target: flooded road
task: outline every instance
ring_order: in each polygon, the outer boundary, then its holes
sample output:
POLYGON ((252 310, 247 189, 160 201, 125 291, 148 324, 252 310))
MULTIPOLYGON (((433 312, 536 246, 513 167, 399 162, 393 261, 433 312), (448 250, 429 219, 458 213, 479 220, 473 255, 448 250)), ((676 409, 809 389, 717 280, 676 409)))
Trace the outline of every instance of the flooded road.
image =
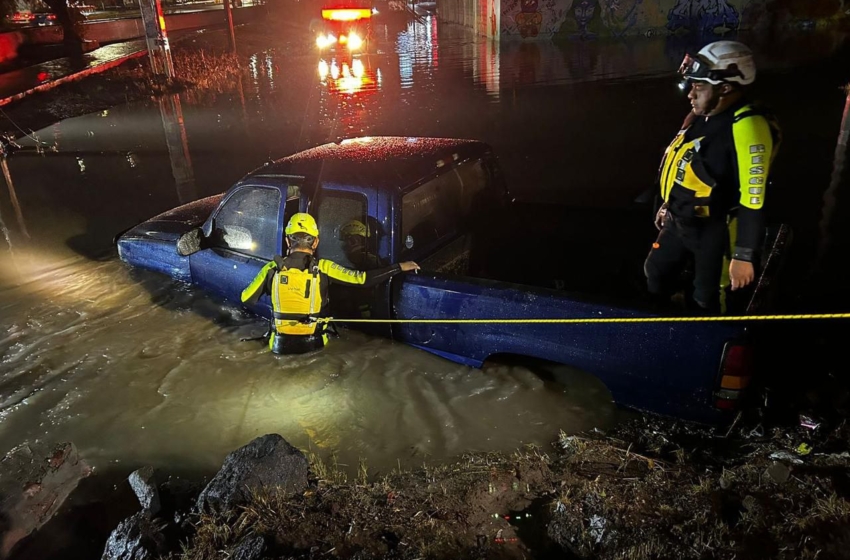
MULTIPOLYGON (((671 78, 687 45, 665 38, 616 43, 578 42, 568 45, 486 43, 428 17, 424 22, 382 29, 374 54, 353 59, 321 58, 309 48, 271 43, 262 49, 239 47, 250 74, 221 94, 183 94, 70 119, 38 131, 22 144, 56 147, 41 155, 21 152, 9 160, 7 185, 0 195, 0 453, 27 439, 74 441, 84 457, 99 469, 127 472, 142 464, 207 474, 217 468, 226 453, 264 433, 279 433, 296 446, 327 456, 334 453, 353 470, 361 458, 378 471, 455 457, 467 451, 512 450, 524 443, 549 444, 561 429, 570 432, 609 427, 621 417, 601 384, 565 367, 543 371, 529 364, 489 364, 480 370, 463 367, 409 347, 346 330, 323 353, 285 358, 271 355, 258 343, 239 339, 261 333, 264 325, 241 311, 157 275, 129 270, 117 258, 111 244, 113 236, 138 222, 177 205, 220 192, 261 163, 337 138, 365 135, 403 135, 477 138, 492 143, 518 196, 581 205, 628 207, 652 184, 661 152, 685 114, 688 105, 671 78)), ((837 66, 834 57, 847 57, 839 39, 826 36, 804 51, 756 44, 765 63, 760 91, 777 110, 787 135, 776 197, 777 215, 802 225, 817 222, 843 105, 840 84, 847 65, 837 66), (818 85, 789 90, 787 84, 818 85)), ((802 228, 801 243, 814 242, 802 228)))

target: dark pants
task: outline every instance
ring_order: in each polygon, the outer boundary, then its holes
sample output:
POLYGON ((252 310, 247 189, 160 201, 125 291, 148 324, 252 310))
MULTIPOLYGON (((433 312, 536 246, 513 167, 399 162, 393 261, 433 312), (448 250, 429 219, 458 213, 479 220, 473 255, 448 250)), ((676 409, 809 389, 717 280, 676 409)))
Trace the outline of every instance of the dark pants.
POLYGON ((319 333, 311 335, 285 335, 274 332, 272 332, 269 346, 273 353, 278 354, 301 354, 311 352, 323 348, 326 343, 326 338, 323 334, 319 333))
POLYGON ((693 256, 694 265, 693 302, 703 310, 712 313, 720 313, 721 279, 726 251, 729 245, 729 230, 725 221, 708 219, 691 222, 686 222, 673 218, 668 213, 668 218, 645 262, 644 269, 650 293, 659 296, 669 297, 675 289, 675 280, 679 275, 689 254, 693 256))

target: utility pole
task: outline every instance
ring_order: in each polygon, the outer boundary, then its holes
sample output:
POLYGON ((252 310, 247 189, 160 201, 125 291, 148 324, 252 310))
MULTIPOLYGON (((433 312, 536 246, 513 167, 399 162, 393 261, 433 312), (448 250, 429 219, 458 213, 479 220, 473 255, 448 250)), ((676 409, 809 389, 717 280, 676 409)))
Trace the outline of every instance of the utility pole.
POLYGON ((169 79, 174 78, 175 74, 166 29, 165 21, 160 0, 140 0, 139 5, 145 29, 147 47, 151 61, 152 71, 157 75, 163 75, 169 79))
POLYGON ((235 52, 236 50, 235 34, 234 27, 232 11, 231 0, 223 0, 225 12, 226 12, 227 23, 229 31, 231 49, 235 52))
POLYGON ((182 204, 193 201, 198 198, 185 125, 181 102, 178 94, 170 94, 160 97, 159 102, 165 138, 171 164, 172 172, 177 190, 178 201, 182 204))
MULTIPOLYGON (((16 193, 6 158, 21 148, 11 136, 2 136, 0 139, 0 167, 8 189, 12 205, 22 232, 28 238, 30 238, 16 193)), ((0 223, 11 249, 11 240, 4 224, 0 223)))

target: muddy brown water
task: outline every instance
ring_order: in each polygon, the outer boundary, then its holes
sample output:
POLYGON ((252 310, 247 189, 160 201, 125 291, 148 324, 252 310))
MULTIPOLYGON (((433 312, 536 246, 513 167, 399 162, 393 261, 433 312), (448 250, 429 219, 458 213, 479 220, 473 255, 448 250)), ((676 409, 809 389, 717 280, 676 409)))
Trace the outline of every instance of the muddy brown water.
MULTIPOLYGON (((228 452, 267 432, 279 433, 296 446, 337 458, 352 471, 363 458, 372 472, 445 460, 469 451, 512 450, 525 443, 549 444, 561 429, 570 432, 609 427, 624 417, 599 381, 566 367, 538 368, 534 363, 488 364, 482 369, 466 368, 401 344, 347 330, 322 353, 297 357, 270 356, 258 342, 239 341, 264 329, 256 318, 161 276, 127 269, 111 249, 114 234, 173 206, 222 191, 263 161, 341 137, 367 135, 474 137, 492 143, 516 192, 527 198, 579 205, 627 207, 652 183, 659 156, 688 108, 671 77, 687 45, 673 37, 607 42, 494 44, 427 17, 425 22, 381 29, 374 53, 354 61, 317 56, 310 48, 276 45, 239 51, 251 71, 224 94, 199 96, 188 93, 69 119, 34 133, 38 141, 57 148, 42 155, 19 153, 8 162, 11 181, 0 190, 0 453, 27 439, 72 440, 95 469, 126 473, 143 463, 188 472, 213 473, 228 452)), ((787 128, 785 150, 808 162, 804 169, 790 156, 781 162, 786 189, 777 193, 778 213, 811 227, 819 213, 841 114, 844 47, 838 34, 798 38, 802 48, 754 42, 764 64, 762 93, 774 104, 787 128), (823 186, 788 195, 788 186, 803 182, 823 186)))

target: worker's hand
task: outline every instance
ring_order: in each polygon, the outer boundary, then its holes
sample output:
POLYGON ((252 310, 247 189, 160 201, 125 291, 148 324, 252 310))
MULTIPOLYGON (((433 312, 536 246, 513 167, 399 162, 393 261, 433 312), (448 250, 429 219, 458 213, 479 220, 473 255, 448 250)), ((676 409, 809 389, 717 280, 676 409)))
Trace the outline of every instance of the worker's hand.
POLYGON ((732 290, 742 289, 748 285, 754 280, 755 276, 754 268, 752 263, 733 259, 730 264, 729 272, 732 290))
POLYGON ((416 271, 420 270, 420 266, 416 263, 412 261, 405 261, 400 264, 401 271, 405 272, 410 271, 416 271))
POLYGON ((667 217, 668 207, 665 202, 659 209, 656 215, 655 220, 655 224, 656 228, 660 231, 663 227, 666 221, 667 217))

